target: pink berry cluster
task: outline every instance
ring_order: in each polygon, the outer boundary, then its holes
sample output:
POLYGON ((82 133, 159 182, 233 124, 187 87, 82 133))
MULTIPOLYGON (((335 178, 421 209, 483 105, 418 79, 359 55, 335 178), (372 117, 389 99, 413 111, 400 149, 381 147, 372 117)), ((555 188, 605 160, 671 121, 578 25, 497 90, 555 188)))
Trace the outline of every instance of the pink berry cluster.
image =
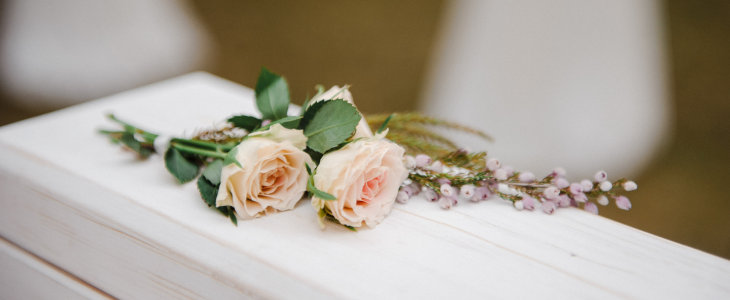
POLYGON ((405 203, 413 196, 423 192, 426 199, 438 203, 443 209, 448 209, 457 204, 460 198, 476 202, 487 200, 492 195, 497 195, 505 200, 511 201, 517 210, 533 210, 539 202, 544 213, 552 214, 556 209, 566 207, 580 207, 589 212, 598 214, 598 204, 606 206, 612 198, 620 209, 627 210, 631 209, 631 203, 627 197, 615 193, 617 187, 621 187, 626 191, 637 190, 637 183, 626 179, 621 179, 614 182, 609 182, 606 172, 602 171, 597 172, 592 180, 587 179, 571 183, 565 178, 565 169, 555 168, 552 173, 539 181, 532 172, 515 172, 511 166, 502 166, 498 159, 492 158, 483 163, 481 169, 467 169, 446 165, 441 160, 433 162, 429 156, 421 154, 414 157, 409 155, 405 155, 404 162, 409 171, 409 177, 401 187, 396 199, 400 203, 405 203))

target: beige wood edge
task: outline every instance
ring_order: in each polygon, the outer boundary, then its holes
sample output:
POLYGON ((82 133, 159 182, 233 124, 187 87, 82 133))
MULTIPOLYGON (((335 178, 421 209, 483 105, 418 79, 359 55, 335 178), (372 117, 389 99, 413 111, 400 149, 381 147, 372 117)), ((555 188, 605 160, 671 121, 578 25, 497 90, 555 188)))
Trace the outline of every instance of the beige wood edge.
POLYGON ((100 299, 114 299, 111 296, 68 273, 24 250, 4 239, 0 238, 0 292, 2 298, 7 299, 100 299))

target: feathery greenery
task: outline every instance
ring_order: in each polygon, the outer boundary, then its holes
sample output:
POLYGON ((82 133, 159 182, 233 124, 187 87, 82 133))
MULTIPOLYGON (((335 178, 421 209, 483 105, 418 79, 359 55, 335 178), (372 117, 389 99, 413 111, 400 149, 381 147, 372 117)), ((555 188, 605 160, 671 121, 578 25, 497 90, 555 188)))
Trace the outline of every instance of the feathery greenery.
POLYGON ((382 114, 368 115, 365 117, 368 124, 371 129, 375 130, 381 127, 386 120, 390 117, 388 125, 389 131, 387 138, 396 143, 404 147, 409 154, 426 154, 434 158, 443 157, 453 152, 458 150, 458 147, 449 139, 433 131, 433 128, 444 128, 469 133, 482 138, 488 141, 492 141, 491 137, 479 130, 466 126, 452 122, 428 116, 415 112, 392 114, 382 114))

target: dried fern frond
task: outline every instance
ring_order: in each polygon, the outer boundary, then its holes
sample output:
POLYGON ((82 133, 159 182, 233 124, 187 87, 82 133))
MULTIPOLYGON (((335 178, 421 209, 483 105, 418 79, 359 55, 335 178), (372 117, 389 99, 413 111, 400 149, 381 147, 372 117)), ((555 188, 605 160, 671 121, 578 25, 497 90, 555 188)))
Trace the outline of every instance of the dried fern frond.
MULTIPOLYGON (((389 139, 397 143, 405 148, 408 154, 426 154, 434 158, 439 158, 459 149, 451 140, 433 131, 431 127, 438 127, 456 130, 476 135, 491 142, 492 138, 479 130, 455 123, 427 116, 414 112, 407 112, 409 113, 393 114, 387 126, 390 130, 388 136, 389 139)), ((392 115, 386 114, 378 114, 376 115, 369 115, 365 117, 370 128, 374 130, 381 127, 387 118, 392 115)))
POLYGON ((418 124, 414 124, 406 123, 402 127, 390 126, 389 124, 389 128, 394 131, 401 131, 405 133, 410 134, 422 139, 433 142, 441 144, 446 147, 455 150, 459 149, 452 141, 418 124))
POLYGON ((439 159, 442 163, 448 166, 458 167, 478 172, 483 171, 486 166, 486 152, 481 152, 467 153, 464 151, 457 151, 448 154, 444 156, 439 159))
POLYGON ((405 134, 398 131, 389 131, 387 138, 392 141, 404 147, 407 153, 412 155, 425 154, 434 157, 439 157, 444 156, 451 152, 450 149, 424 140, 409 134, 405 134))
MULTIPOLYGON (((446 128, 460 131, 476 135, 488 141, 493 141, 492 137, 481 131, 473 128, 456 123, 431 117, 415 112, 408 112, 406 113, 398 113, 393 116, 388 125, 390 127, 398 126, 398 124, 406 124, 410 123, 413 124, 417 123, 420 124, 446 128)), ((370 115, 366 116, 366 120, 371 128, 377 129, 385 120, 391 114, 378 114, 374 115, 370 115)))

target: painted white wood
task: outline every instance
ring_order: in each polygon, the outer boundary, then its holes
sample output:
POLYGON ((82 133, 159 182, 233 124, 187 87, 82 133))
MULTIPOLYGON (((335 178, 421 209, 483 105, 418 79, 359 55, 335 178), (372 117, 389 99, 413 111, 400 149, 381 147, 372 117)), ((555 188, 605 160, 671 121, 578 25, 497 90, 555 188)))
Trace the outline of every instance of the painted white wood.
POLYGON ((547 299, 625 298, 634 299, 724 299, 730 298, 730 261, 666 240, 577 209, 563 209, 550 216, 540 212, 516 211, 506 202, 496 199, 480 203, 462 202, 448 212, 418 197, 397 206, 385 222, 373 230, 364 229, 354 233, 332 224, 320 231, 315 212, 306 200, 299 203, 295 210, 249 221, 240 221, 238 228, 203 203, 193 184, 178 185, 165 169, 159 155, 141 162, 94 132, 97 128, 113 126, 102 115, 107 112, 151 130, 169 134, 222 120, 230 115, 254 111, 251 90, 204 73, 195 73, 0 128, 0 235, 113 296, 123 298, 178 298, 393 299, 413 298, 436 299, 484 299, 488 298, 547 299))
POLYGON ((59 269, 54 266, 23 250, 5 240, 0 238, 0 298, 7 299, 112 299, 110 296, 89 285, 70 274, 59 269))

